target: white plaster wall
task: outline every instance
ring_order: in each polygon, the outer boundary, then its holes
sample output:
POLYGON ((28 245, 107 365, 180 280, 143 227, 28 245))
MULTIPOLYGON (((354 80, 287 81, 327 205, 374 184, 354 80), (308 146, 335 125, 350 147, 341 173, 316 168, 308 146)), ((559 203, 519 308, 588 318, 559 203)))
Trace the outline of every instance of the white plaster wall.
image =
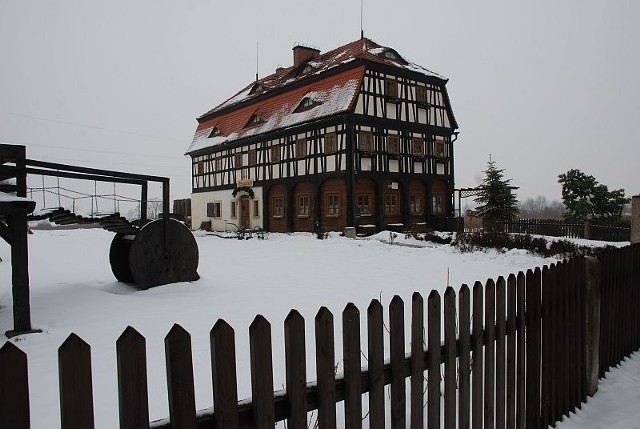
MULTIPOLYGON (((231 218, 231 203, 236 201, 241 195, 237 195, 237 199, 232 196, 233 188, 227 190, 206 192, 202 193, 194 193, 191 195, 192 215, 192 229, 197 230, 203 221, 211 220, 212 224, 212 230, 217 231, 234 230, 232 225, 225 224, 225 220, 233 223, 237 225, 239 222, 239 204, 237 218, 231 218), (207 217, 207 203, 221 202, 221 218, 213 218, 207 217)), ((262 187, 252 187, 254 194, 254 198, 250 203, 250 213, 251 227, 263 227, 263 191, 262 187), (259 216, 255 217, 253 212, 254 208, 254 200, 258 201, 259 216)))

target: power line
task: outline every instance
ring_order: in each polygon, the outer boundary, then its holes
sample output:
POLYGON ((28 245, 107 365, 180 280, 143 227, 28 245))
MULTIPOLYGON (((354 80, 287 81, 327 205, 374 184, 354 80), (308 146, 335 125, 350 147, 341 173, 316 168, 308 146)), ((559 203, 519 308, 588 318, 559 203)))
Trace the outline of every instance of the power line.
POLYGON ((74 122, 55 119, 40 117, 32 115, 25 114, 12 112, 8 112, 0 111, 0 114, 10 115, 14 116, 27 118, 42 121, 62 124, 66 125, 77 126, 105 131, 115 132, 124 134, 128 134, 137 136, 173 141, 177 141, 184 142, 184 140, 175 138, 158 136, 130 131, 116 129, 79 123, 74 122))

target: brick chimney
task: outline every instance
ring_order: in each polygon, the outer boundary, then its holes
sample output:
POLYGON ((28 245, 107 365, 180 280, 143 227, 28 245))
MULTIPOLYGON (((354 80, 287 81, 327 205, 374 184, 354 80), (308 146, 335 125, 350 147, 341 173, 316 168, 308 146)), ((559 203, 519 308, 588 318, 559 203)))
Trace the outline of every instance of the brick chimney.
POLYGON ((308 60, 316 57, 320 55, 320 50, 304 46, 298 45, 293 48, 294 60, 294 68, 302 64, 308 60))

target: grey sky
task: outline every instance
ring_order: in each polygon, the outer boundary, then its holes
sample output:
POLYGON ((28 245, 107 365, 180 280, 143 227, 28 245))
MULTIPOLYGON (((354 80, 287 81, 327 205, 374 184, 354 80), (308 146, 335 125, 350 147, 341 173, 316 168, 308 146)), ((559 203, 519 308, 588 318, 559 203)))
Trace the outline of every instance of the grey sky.
MULTIPOLYGON (((291 47, 300 42, 324 51, 360 38, 360 1, 202 1, 147 0, 131 1, 0 1, 0 142, 25 144, 30 158, 96 167, 172 177, 172 199, 190 196, 190 162, 184 155, 196 126, 195 118, 227 98, 254 79, 256 70, 256 45, 259 41, 259 77, 292 63, 291 47)), ((453 2, 364 0, 364 35, 396 50, 409 59, 449 78, 448 89, 461 133, 455 145, 456 188, 479 185, 489 154, 519 188, 519 199, 542 194, 553 200, 561 198, 557 175, 577 167, 612 188, 625 188, 628 195, 640 192, 638 180, 640 121, 640 58, 638 54, 640 2, 634 0, 586 1, 463 1, 453 2)))

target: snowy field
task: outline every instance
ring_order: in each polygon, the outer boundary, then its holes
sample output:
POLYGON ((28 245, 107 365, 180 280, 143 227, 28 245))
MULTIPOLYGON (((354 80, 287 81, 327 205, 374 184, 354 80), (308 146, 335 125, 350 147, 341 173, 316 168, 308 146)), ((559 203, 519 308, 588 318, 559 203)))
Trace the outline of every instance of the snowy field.
MULTIPOLYGON (((457 289, 463 283, 470 284, 556 261, 533 256, 524 251, 460 253, 450 247, 404 239, 401 234, 394 241, 422 247, 391 245, 381 242, 389 239, 389 232, 364 240, 353 240, 334 235, 320 241, 310 234, 270 234, 266 240, 254 239, 243 241, 207 235, 197 235, 200 281, 167 285, 143 291, 116 281, 110 270, 108 255, 112 234, 98 229, 38 231, 29 237, 32 324, 44 333, 17 337, 11 340, 28 354, 33 428, 59 427, 57 349, 72 331, 91 345, 96 429, 118 426, 115 341, 128 325, 137 329, 147 340, 151 420, 168 417, 163 339, 174 323, 178 323, 192 334, 197 409, 209 408, 212 403, 210 367, 209 330, 219 318, 225 319, 236 331, 236 347, 240 398, 250 396, 248 327, 257 313, 265 316, 272 326, 275 388, 284 385, 283 322, 290 309, 296 309, 305 317, 307 328, 308 379, 314 379, 313 320, 321 305, 333 311, 336 328, 336 354, 341 357, 340 314, 349 301, 360 309, 363 328, 365 324, 366 309, 372 299, 380 299, 386 308, 394 295, 400 295, 405 302, 405 313, 408 319, 412 292, 420 291, 425 299, 433 288, 444 292, 447 283, 457 289)), ((601 393, 591 400, 598 412, 589 414, 590 404, 561 428, 632 427, 610 419, 600 425, 598 418, 614 399, 604 399, 596 405, 600 395, 607 397, 635 381, 634 403, 640 399, 640 356, 625 364, 634 372, 634 377, 609 378, 601 387, 601 393)), ((12 328, 10 249, 4 241, 0 245, 0 274, 4 280, 0 286, 0 328, 4 332, 12 328)))

